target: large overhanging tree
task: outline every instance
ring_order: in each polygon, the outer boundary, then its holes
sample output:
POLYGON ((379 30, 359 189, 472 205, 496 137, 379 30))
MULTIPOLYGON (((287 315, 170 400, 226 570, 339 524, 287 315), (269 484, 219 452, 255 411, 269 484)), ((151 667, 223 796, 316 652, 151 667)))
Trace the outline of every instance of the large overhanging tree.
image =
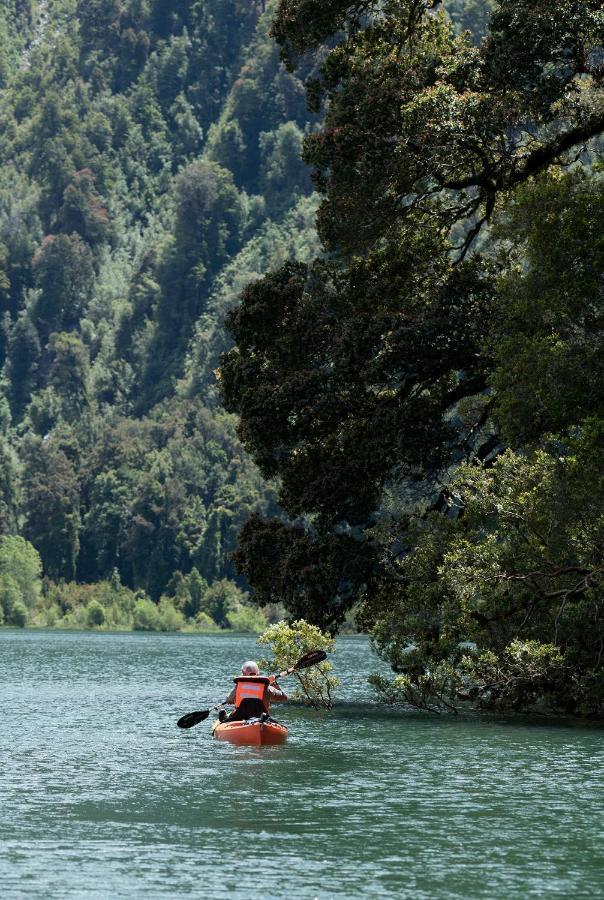
POLYGON ((375 523, 386 493, 413 479, 424 484, 441 477, 466 456, 485 458, 499 441, 485 427, 492 409, 492 321, 501 305, 497 258, 488 235, 491 221, 517 190, 553 168, 577 161, 604 131, 604 14, 600 0, 503 0, 495 6, 489 33, 477 48, 467 35, 456 36, 437 0, 330 2, 324 0, 281 0, 273 29, 290 66, 313 51, 321 58, 317 78, 308 84, 310 104, 326 106, 324 126, 307 139, 305 152, 323 199, 317 220, 326 255, 309 267, 291 263, 248 287, 228 323, 237 346, 223 359, 222 384, 226 405, 240 415, 240 435, 267 477, 279 479, 282 505, 296 523, 254 518, 243 530, 237 561, 262 602, 285 598, 291 610, 335 627, 357 598, 383 592, 383 573, 405 542, 375 523))

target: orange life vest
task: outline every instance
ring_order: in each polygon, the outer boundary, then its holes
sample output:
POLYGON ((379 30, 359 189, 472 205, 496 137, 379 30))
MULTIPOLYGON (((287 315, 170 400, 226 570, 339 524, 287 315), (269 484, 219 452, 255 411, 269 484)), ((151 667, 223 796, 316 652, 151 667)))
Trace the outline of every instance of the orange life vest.
POLYGON ((269 687, 270 681, 268 677, 264 676, 240 676, 234 679, 236 685, 235 706, 238 709, 244 700, 255 700, 259 702, 267 713, 269 712, 269 687))

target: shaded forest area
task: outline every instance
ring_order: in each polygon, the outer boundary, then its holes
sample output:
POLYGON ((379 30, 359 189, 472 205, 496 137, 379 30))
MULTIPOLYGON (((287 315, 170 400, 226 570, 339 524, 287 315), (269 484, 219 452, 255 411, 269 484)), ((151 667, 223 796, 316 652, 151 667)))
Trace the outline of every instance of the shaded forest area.
POLYGON ((277 480, 279 502, 292 520, 255 515, 244 527, 236 558, 261 603, 280 597, 293 613, 334 630, 352 608, 395 674, 374 681, 383 698, 433 710, 450 709, 462 701, 489 708, 552 710, 599 716, 604 710, 604 188, 602 157, 604 126, 604 9, 600 0, 499 0, 493 3, 453 3, 450 10, 457 27, 475 15, 475 34, 459 33, 436 0, 280 0, 273 31, 291 71, 317 63, 307 86, 311 109, 325 112, 323 123, 304 140, 304 154, 321 197, 316 223, 323 250, 313 261, 291 261, 248 287, 228 323, 237 345, 225 356, 221 371, 225 405, 240 416, 239 434, 266 477, 277 480))

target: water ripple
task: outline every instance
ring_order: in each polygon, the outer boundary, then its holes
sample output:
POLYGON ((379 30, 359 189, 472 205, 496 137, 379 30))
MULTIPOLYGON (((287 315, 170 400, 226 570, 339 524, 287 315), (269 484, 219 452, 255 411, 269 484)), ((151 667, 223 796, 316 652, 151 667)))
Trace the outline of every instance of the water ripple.
POLYGON ((279 712, 290 727, 290 741, 281 748, 240 748, 210 740, 209 722, 182 733, 173 724, 184 711, 202 707, 223 696, 231 673, 254 652, 253 640, 242 636, 109 635, 5 631, 0 633, 0 881, 2 898, 146 898, 227 895, 234 898, 390 897, 435 900, 442 898, 591 898, 604 895, 603 814, 604 732, 598 727, 524 719, 464 716, 457 719, 381 709, 371 704, 365 677, 376 666, 362 638, 341 639, 336 660, 344 685, 341 700, 329 716, 290 706, 279 712))

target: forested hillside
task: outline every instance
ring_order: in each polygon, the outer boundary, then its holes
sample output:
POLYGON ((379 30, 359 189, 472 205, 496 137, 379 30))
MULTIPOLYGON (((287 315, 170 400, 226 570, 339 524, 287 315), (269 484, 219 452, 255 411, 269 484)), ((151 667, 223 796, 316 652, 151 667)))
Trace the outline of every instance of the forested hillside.
MULTIPOLYGON (((216 404, 214 371, 226 342, 221 321, 244 285, 261 272, 293 256, 307 258, 315 251, 314 203, 307 169, 300 157, 303 133, 310 123, 301 78, 286 71, 268 34, 272 14, 250 0, 205 0, 191 3, 137 0, 13 0, 0 12, 0 363, 2 370, 0 405, 0 528, 5 535, 21 535, 39 551, 46 579, 89 582, 115 578, 124 586, 145 591, 155 600, 182 587, 180 575, 197 570, 208 585, 237 577, 229 558, 239 528, 253 510, 274 511, 274 496, 237 440, 233 419, 216 404)), ((5 585, 4 615, 11 622, 15 593, 5 585)))

